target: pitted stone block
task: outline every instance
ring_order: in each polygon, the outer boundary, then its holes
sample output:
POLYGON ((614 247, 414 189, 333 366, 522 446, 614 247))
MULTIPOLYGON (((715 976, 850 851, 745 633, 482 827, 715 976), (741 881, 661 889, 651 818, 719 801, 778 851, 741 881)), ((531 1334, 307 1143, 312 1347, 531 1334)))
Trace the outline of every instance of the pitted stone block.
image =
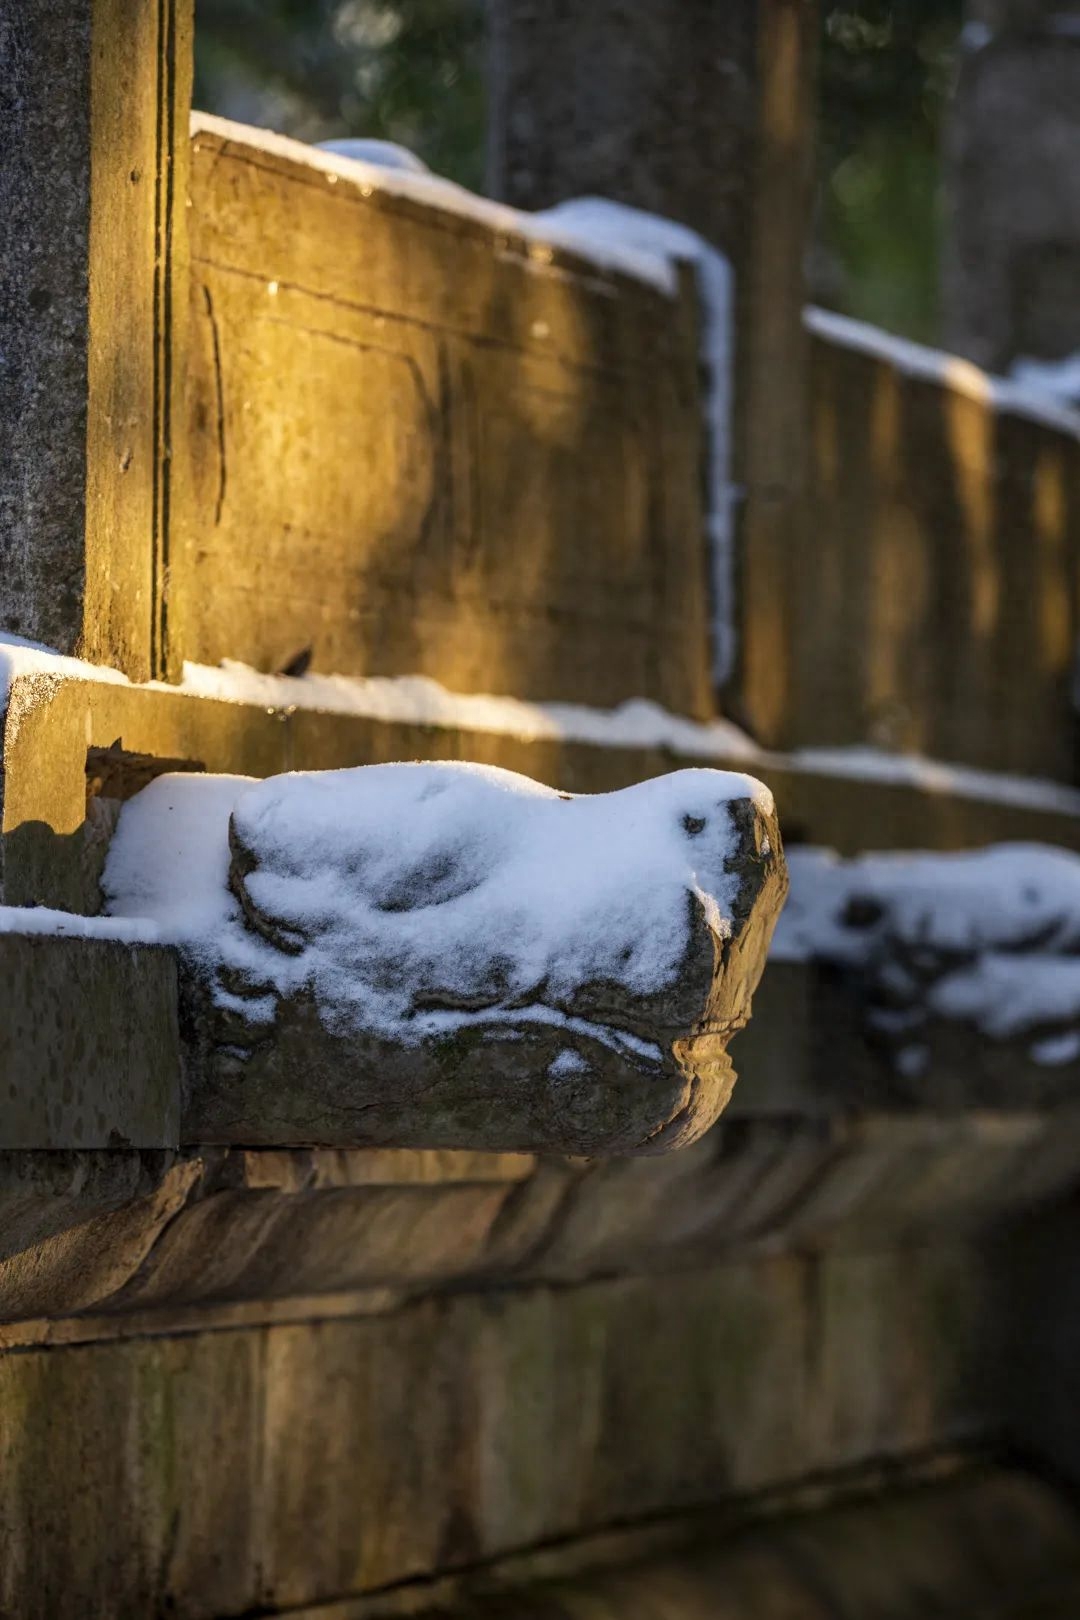
POLYGON ((162 1148, 177 1144, 179 1126, 180 1073, 176 1002, 176 967, 171 953, 155 946, 108 939, 0 932, 0 980, 4 987, 4 1015, 0 1023, 0 1148, 162 1148))

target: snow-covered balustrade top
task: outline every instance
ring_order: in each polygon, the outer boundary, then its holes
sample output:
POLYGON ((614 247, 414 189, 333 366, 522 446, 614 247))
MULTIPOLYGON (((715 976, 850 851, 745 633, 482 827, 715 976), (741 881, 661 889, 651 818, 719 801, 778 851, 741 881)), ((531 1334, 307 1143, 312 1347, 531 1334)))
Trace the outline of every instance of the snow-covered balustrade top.
POLYGON ((991 375, 967 362, 821 310, 808 310, 805 320, 812 336, 809 498, 813 537, 777 587, 790 590, 787 647, 791 717, 784 731, 791 745, 814 748, 873 743, 985 770, 1070 782, 1074 774, 1074 684, 1080 625, 1070 581, 1080 543, 1078 508, 1068 496, 1080 474, 1080 412, 1036 383, 1029 369, 1008 378, 991 375), (821 624, 830 625, 829 647, 822 650, 821 624))
POLYGON ((917 1076, 927 1060, 926 1031, 937 1020, 966 1025, 990 1040, 1018 1042, 1038 1064, 1065 1064, 1080 1058, 1080 855, 1049 846, 1014 844, 955 854, 871 854, 847 862, 824 850, 794 850, 789 855, 791 894, 772 945, 773 960, 822 961, 843 970, 860 988, 867 1027, 891 1051, 901 1072, 917 1076))
POLYGON ((726 1043, 746 1020, 787 882, 771 794, 748 776, 709 770, 684 770, 610 795, 570 796, 506 771, 461 764, 400 764, 251 780, 192 775, 162 776, 125 805, 104 880, 113 916, 147 918, 181 953, 190 1135, 201 1141, 306 1142, 553 1150, 589 1154, 656 1151, 691 1141, 710 1125, 727 1101, 734 1078, 726 1043))

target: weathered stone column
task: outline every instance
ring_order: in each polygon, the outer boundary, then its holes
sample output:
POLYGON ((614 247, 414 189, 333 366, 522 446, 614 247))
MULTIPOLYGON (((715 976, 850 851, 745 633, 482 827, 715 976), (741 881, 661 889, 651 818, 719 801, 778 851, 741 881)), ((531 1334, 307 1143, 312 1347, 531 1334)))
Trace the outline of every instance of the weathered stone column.
POLYGON ((1018 354, 1057 360, 1080 350, 1080 7, 1075 0, 971 0, 946 148, 947 224, 945 280, 945 340, 948 347, 993 371, 1005 370, 1018 354))
POLYGON ((187 302, 182 245, 190 99, 191 0, 0 0, 0 217, 3 221, 0 293, 0 626, 142 678, 166 672, 163 584, 168 562, 171 422, 175 387, 170 330, 187 302))
POLYGON ((593 0, 490 0, 489 185, 496 197, 533 210, 579 195, 596 194, 671 217, 691 227, 728 256, 736 278, 736 361, 734 479, 742 494, 736 537, 736 666, 723 690, 728 706, 766 740, 781 741, 786 732, 786 580, 804 474, 805 368, 803 262, 813 184, 814 67, 819 12, 809 0, 593 0))

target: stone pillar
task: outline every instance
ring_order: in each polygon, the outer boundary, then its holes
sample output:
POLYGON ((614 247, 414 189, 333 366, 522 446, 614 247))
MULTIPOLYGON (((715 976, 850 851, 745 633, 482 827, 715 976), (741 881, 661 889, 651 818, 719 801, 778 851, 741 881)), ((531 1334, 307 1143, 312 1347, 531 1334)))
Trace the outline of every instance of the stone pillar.
POLYGON ((170 439, 174 388, 171 329, 186 301, 182 244, 190 98, 191 0, 0 0, 0 217, 3 221, 0 279, 0 629, 44 641, 61 651, 119 667, 136 679, 167 673, 162 585, 168 564, 170 439))
POLYGON ((947 237, 944 293, 946 346, 990 370, 1005 370, 1019 354, 1054 361, 1080 350, 1080 4, 1075 0, 971 0, 946 145, 947 237))
POLYGON ((737 525, 737 665, 723 691, 727 707, 770 743, 783 740, 786 729, 786 581, 803 481, 805 425, 804 257, 813 184, 813 105, 818 11, 812 0, 589 0, 490 0, 489 187, 496 196, 529 210, 592 193, 674 218, 696 230, 731 260, 736 280, 736 379, 734 479, 743 494, 737 525))

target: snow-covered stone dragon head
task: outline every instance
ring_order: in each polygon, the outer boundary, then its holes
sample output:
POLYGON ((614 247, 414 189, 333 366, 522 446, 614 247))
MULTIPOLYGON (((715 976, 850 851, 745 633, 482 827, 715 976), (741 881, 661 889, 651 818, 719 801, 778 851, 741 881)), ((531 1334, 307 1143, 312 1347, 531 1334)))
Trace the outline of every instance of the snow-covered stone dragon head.
POLYGON ((657 1151, 691 1141, 716 1119, 733 1086, 728 1040, 745 1023, 787 882, 771 795, 749 777, 709 770, 683 770, 613 793, 574 797, 509 772, 480 766, 435 763, 372 766, 267 779, 162 777, 125 808, 106 874, 114 911, 153 915, 182 951, 190 1078, 188 1110, 199 1139, 561 1151, 584 1155, 657 1151))

